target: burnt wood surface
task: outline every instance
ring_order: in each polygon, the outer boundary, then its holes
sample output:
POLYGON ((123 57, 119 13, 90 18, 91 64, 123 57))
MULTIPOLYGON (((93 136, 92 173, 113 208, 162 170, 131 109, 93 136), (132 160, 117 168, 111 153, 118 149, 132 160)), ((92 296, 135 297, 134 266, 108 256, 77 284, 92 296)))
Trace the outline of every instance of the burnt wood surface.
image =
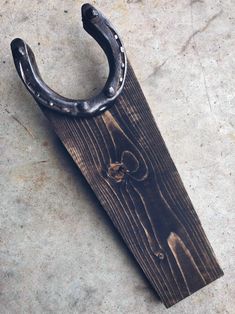
POLYGON ((165 306, 169 307, 223 275, 222 271, 217 262, 212 249, 205 235, 198 217, 186 192, 176 168, 170 156, 133 71, 129 63, 124 88, 121 94, 111 109, 98 116, 90 118, 80 118, 63 115, 46 108, 41 108, 51 122, 55 131, 78 166, 116 227, 165 306))

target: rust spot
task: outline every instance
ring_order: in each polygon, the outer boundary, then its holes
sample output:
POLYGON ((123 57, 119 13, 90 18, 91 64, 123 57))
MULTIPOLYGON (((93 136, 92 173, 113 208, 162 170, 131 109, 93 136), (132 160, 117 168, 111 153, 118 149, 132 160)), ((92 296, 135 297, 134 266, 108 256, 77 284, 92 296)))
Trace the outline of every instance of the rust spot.
POLYGON ((108 171, 108 175, 113 178, 116 182, 122 182, 124 179, 128 171, 126 167, 123 163, 111 163, 109 168, 108 171))

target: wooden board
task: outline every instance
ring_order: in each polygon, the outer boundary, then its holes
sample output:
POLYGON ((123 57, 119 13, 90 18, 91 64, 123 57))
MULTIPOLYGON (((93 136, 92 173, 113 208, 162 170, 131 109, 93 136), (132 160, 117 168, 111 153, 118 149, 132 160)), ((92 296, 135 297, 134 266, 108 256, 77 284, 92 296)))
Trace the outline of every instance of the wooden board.
POLYGON ((45 114, 51 122, 55 131, 78 166, 116 227, 165 306, 169 307, 223 275, 222 271, 218 264, 196 213, 186 192, 176 168, 168 152, 163 139, 157 127, 145 98, 130 65, 128 65, 127 76, 123 91, 111 109, 98 116, 88 119, 65 116, 43 108, 45 114))

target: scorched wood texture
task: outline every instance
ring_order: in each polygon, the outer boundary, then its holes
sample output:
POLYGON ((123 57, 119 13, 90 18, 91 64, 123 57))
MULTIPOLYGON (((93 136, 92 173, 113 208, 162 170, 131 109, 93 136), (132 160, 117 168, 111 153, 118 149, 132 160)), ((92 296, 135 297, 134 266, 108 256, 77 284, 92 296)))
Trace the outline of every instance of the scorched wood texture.
POLYGON ((72 117, 60 114, 44 107, 42 109, 52 124, 55 131, 78 166, 121 235, 164 304, 169 307, 218 278, 224 273, 219 266, 196 213, 186 192, 176 168, 170 156, 129 62, 128 67, 126 81, 122 92, 114 104, 112 108, 95 117, 87 118, 72 117))

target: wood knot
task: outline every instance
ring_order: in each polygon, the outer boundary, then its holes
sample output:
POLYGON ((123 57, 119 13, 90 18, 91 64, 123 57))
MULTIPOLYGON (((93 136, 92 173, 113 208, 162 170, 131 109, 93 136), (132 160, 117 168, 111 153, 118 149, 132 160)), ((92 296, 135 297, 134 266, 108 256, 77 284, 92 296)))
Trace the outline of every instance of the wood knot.
POLYGON ((117 182, 122 182, 124 179, 128 171, 126 167, 123 163, 111 163, 108 170, 108 175, 112 178, 117 182))

